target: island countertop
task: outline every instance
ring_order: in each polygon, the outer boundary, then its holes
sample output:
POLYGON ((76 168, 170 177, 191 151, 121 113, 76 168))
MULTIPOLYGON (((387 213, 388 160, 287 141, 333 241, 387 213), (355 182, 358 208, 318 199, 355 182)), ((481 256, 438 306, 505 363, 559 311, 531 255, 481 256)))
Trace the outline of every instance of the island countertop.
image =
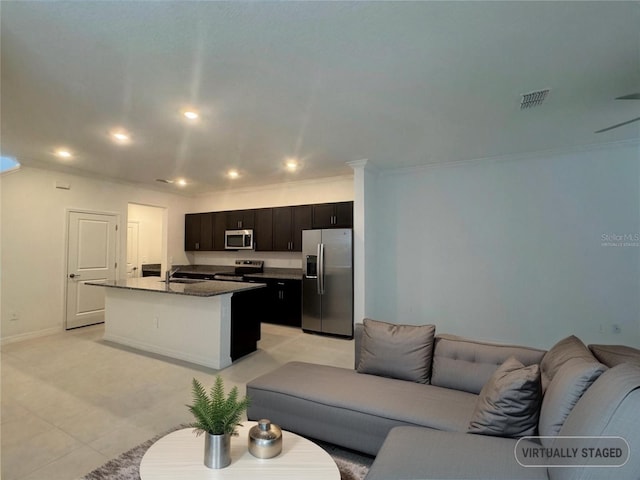
POLYGON ((266 285, 261 283, 235 282, 221 281, 193 280, 188 283, 182 283, 180 279, 170 282, 168 286, 165 282, 156 277, 143 277, 141 278, 132 278, 106 282, 107 283, 93 282, 86 282, 87 285, 100 286, 109 288, 113 288, 144 291, 173 294, 203 297, 209 297, 266 287, 266 285))

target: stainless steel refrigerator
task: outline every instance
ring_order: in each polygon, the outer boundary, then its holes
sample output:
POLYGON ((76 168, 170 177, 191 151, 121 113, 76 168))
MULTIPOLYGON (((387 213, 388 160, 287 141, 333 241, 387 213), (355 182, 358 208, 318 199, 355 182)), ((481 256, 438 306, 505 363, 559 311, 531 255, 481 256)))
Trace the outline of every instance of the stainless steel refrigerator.
POLYGON ((320 230, 304 230, 302 238, 303 270, 302 295, 302 327, 304 331, 352 337, 353 333, 353 274, 352 229, 322 229, 320 230))

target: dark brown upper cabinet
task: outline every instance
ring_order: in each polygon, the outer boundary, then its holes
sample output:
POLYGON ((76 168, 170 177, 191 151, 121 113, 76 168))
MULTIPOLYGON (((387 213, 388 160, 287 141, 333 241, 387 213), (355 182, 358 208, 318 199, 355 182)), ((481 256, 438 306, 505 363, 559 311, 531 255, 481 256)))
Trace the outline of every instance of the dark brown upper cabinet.
POLYGON ((209 213, 201 213, 200 238, 200 246, 199 250, 208 251, 213 250, 214 244, 214 231, 213 233, 215 213, 211 212, 209 213))
POLYGON ((213 231, 213 250, 217 251, 221 251, 225 250, 225 242, 226 220, 226 216, 225 212, 215 212, 213 231))
POLYGON ((292 251, 302 252, 302 231, 307 230, 312 228, 312 205, 305 205, 303 206, 296 206, 292 207, 292 251))
POLYGON ((253 229, 255 225, 255 221, 254 210, 236 210, 234 211, 229 211, 225 212, 226 216, 226 228, 230 230, 245 229, 253 229))
POLYGON ((304 206, 282 207, 273 208, 273 251, 302 251, 302 232, 303 230, 312 228, 312 205, 302 205, 304 206))
POLYGON ((185 214, 185 251, 193 251, 199 249, 200 235, 200 214, 185 214))
POLYGON ((208 251, 213 250, 214 244, 214 223, 215 213, 212 212, 208 213, 185 214, 185 251, 208 251))
POLYGON ((272 209, 272 215, 273 251, 291 251, 292 235, 292 216, 291 207, 280 207, 272 209))
POLYGON ((353 228, 353 202, 339 202, 337 203, 330 203, 313 205, 313 220, 312 224, 314 229, 321 228, 353 228))
POLYGON ((254 212, 254 235, 255 251, 273 251, 273 208, 265 208, 263 209, 256 209, 254 212))
POLYGON ((185 251, 225 250, 225 230, 253 229, 255 246, 256 251, 294 251, 298 252, 302 250, 302 230, 316 228, 353 228, 353 202, 332 203, 230 211, 189 214, 185 214, 185 251))

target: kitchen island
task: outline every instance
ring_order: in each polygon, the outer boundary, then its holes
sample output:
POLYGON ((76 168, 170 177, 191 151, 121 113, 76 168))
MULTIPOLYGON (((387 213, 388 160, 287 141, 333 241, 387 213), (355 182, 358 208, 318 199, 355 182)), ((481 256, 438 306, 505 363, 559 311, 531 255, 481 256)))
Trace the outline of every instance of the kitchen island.
POLYGON ((86 282, 87 284, 105 288, 105 340, 154 353, 217 369, 225 368, 235 360, 255 350, 260 336, 260 320, 259 315, 260 301, 259 290, 266 285, 259 283, 187 280, 175 279, 167 284, 156 277, 144 277, 101 283, 86 282))

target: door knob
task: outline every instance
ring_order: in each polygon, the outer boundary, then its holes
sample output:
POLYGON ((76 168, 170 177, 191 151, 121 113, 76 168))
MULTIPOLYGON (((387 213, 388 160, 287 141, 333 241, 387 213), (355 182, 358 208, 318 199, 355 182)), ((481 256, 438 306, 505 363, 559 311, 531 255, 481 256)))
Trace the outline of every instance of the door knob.
POLYGON ((72 279, 76 277, 77 277, 81 276, 79 274, 75 274, 73 273, 69 275, 69 278, 73 278, 72 279))

